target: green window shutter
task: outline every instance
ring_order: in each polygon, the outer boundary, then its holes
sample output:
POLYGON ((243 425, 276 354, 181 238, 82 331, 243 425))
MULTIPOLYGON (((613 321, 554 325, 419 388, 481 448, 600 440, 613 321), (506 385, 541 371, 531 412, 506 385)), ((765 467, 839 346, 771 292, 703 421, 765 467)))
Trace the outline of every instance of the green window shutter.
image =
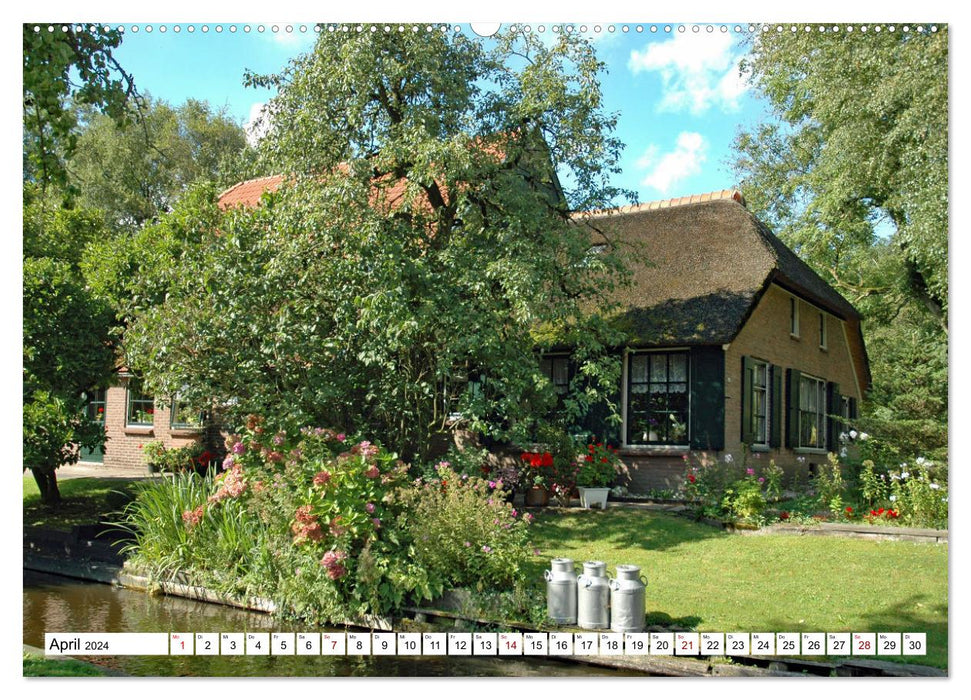
POLYGON ((752 422, 752 389, 754 381, 754 372, 755 368, 754 363, 751 358, 747 356, 743 356, 742 361, 742 380, 741 385, 742 389, 741 412, 741 439, 744 444, 751 444, 754 440, 754 434, 752 422))
POLYGON ((701 346, 690 349, 690 427, 689 444, 692 449, 709 450, 722 450, 725 445, 725 422, 724 418, 725 396, 724 386, 725 376, 724 350, 716 346, 701 346))
POLYGON ((770 424, 770 447, 777 448, 782 447, 782 423, 783 419, 782 396, 783 368, 773 365, 770 367, 771 385, 770 412, 769 420, 770 424))
POLYGON ((840 426, 841 422, 840 418, 841 400, 839 384, 832 382, 827 382, 827 389, 826 423, 827 437, 826 442, 828 451, 833 452, 838 452, 839 448, 839 444, 838 435, 841 431, 840 426))
POLYGON ((790 448, 796 448, 799 444, 799 387, 801 379, 801 372, 795 369, 789 369, 786 374, 787 378, 786 394, 787 400, 787 419, 786 446, 790 448))

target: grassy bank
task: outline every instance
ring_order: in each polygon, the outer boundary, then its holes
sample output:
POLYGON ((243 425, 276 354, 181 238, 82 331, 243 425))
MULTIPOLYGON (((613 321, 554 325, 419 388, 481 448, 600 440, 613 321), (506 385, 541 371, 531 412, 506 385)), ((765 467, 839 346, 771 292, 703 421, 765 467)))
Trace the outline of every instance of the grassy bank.
POLYGON ((77 525, 95 523, 123 508, 133 497, 133 485, 141 480, 130 478, 83 478, 60 480, 58 486, 63 500, 54 508, 42 504, 37 486, 32 476, 23 476, 23 515, 25 527, 45 527, 53 529, 68 530, 77 525))
POLYGON ((109 675, 95 665, 71 659, 52 659, 36 654, 25 652, 23 656, 23 676, 28 677, 100 677, 109 675))
POLYGON ((892 541, 774 535, 741 536, 665 514, 635 509, 616 508, 605 511, 581 510, 537 511, 531 538, 542 554, 535 561, 537 581, 553 556, 574 558, 578 568, 584 560, 603 560, 611 571, 618 564, 636 564, 648 579, 647 606, 649 624, 672 625, 699 631, 800 632, 927 632, 927 657, 896 657, 900 660, 947 668, 948 577, 948 546, 892 541))

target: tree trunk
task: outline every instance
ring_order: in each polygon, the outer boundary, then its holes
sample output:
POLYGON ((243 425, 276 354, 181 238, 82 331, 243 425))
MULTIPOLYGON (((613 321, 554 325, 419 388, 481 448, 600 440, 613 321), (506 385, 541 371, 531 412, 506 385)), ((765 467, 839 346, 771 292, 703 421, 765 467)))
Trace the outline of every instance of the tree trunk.
POLYGON ((57 483, 56 474, 56 470, 52 470, 48 471, 40 468, 31 468, 32 474, 38 486, 43 504, 53 506, 57 505, 61 499, 57 483))

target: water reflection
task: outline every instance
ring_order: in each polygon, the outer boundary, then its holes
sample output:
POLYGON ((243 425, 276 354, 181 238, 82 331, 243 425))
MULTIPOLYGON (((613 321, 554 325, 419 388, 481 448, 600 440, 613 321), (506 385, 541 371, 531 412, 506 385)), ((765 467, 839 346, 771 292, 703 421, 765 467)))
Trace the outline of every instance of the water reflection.
MULTIPOLYGON (((100 584, 88 583, 24 570, 23 594, 24 643, 43 648, 45 632, 177 632, 318 631, 280 621, 267 615, 172 597, 157 597, 100 584)), ((123 657, 77 657, 135 676, 279 676, 306 677, 349 676, 401 677, 406 676, 621 676, 638 674, 539 658, 429 657, 314 657, 200 656, 123 657)))

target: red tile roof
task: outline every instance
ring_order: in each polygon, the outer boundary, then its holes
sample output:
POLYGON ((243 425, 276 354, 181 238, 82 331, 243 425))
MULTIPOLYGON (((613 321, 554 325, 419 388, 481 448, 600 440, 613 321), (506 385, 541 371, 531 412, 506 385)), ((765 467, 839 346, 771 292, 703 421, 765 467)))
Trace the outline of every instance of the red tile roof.
MULTIPOLYGON (((218 200, 218 205, 221 209, 226 210, 235 206, 254 207, 259 204, 262 196, 265 192, 276 192, 283 184, 285 179, 283 175, 274 175, 266 177, 253 179, 237 184, 220 194, 218 200)), ((372 205, 382 201, 392 210, 404 199, 407 182, 403 179, 390 186, 381 186, 379 183, 388 181, 388 175, 380 180, 376 181, 372 195, 372 205)), ((443 187, 442 192, 443 196, 448 194, 443 187)))
POLYGON ((280 188, 284 180, 284 175, 273 175, 266 177, 253 179, 236 184, 220 194, 218 200, 218 206, 224 210, 234 206, 252 207, 258 205, 264 192, 273 192, 280 188))

